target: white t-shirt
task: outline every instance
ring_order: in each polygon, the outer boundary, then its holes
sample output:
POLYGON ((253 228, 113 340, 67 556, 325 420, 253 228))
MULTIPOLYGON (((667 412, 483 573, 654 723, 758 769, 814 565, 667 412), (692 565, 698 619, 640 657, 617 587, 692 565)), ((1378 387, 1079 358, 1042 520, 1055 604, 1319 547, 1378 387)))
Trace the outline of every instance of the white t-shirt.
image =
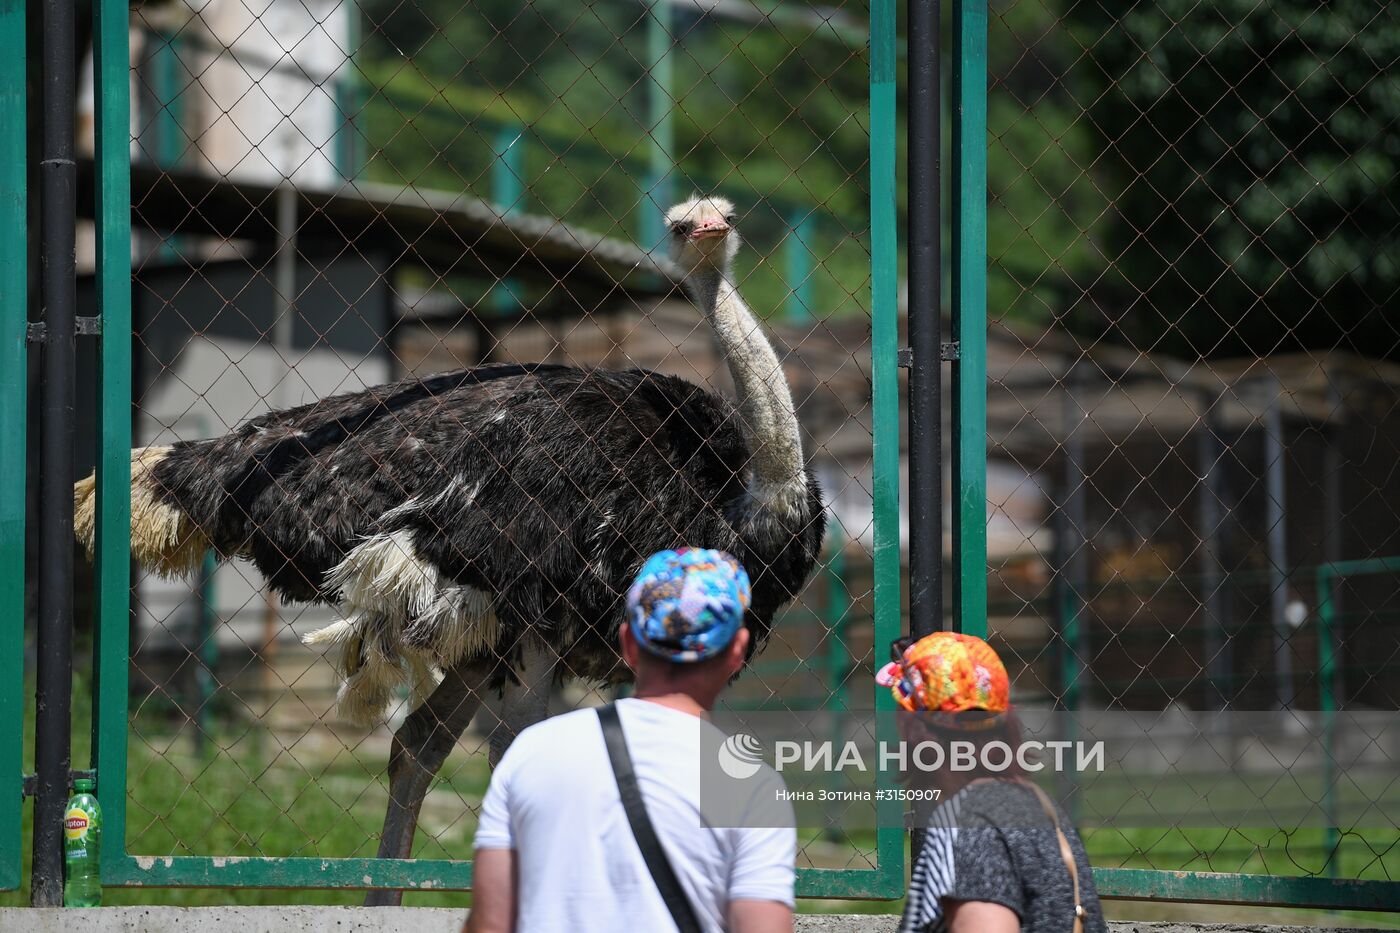
MULTIPOLYGON (((519 868, 517 930, 533 933, 611 933, 626 929, 665 931, 675 927, 638 848, 621 802, 595 710, 585 709, 550 718, 521 732, 494 772, 482 805, 475 843, 478 849, 516 849, 519 868)), ((791 822, 783 828, 719 828, 702 825, 700 806, 700 730, 715 728, 704 720, 648 701, 626 698, 618 702, 619 716, 647 811, 670 863, 706 931, 724 931, 729 901, 741 899, 770 900, 793 906, 796 836, 791 822)))

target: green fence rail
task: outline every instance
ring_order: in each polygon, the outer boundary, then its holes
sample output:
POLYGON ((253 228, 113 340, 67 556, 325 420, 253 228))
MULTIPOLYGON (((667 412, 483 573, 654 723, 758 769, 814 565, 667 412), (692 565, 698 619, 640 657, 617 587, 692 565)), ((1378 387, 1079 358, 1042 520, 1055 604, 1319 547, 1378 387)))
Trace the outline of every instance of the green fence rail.
MULTIPOLYGON (((1315 571, 1318 605, 1317 609, 1318 675, 1320 686, 1320 708, 1323 714, 1324 741, 1327 752, 1324 762, 1324 812, 1328 816, 1322 850, 1327 854, 1326 871, 1332 878, 1338 874, 1342 839, 1338 818, 1337 784, 1341 776, 1337 773, 1335 753, 1336 716, 1341 698, 1338 694, 1339 665, 1337 659, 1339 640, 1339 620, 1342 616, 1340 595, 1337 591, 1339 582, 1352 577, 1382 574, 1400 575, 1400 557, 1380 557, 1360 560, 1339 561, 1319 566, 1315 571)), ((1388 893, 1390 908, 1400 902, 1400 883, 1388 893)))
POLYGON ((952 71, 953 134, 952 138, 951 217, 953 336, 958 348, 952 377, 954 452, 952 467, 953 507, 953 561, 952 580, 953 620, 958 631, 983 637, 987 634, 987 547, 986 422, 987 362, 986 281, 987 277, 986 224, 987 182, 987 3, 982 0, 957 0, 953 8, 952 71))
POLYGON ((131 276, 129 10, 121 0, 98 0, 93 4, 94 68, 95 73, 97 297, 102 333, 98 361, 95 572, 94 652, 92 758, 104 811, 106 845, 101 870, 104 883, 113 883, 131 863, 125 856, 129 673, 131 450, 132 347, 131 276))
MULTIPOLYGON (((470 115, 473 163, 490 166, 481 176, 464 169, 467 183, 507 214, 523 213, 537 206, 534 191, 556 165, 555 152, 567 152, 572 164, 597 163, 603 182, 637 202, 624 218, 607 218, 611 224, 631 219, 623 232, 649 249, 661 241, 660 214, 673 193, 693 184, 702 190, 721 190, 752 205, 764 204, 784 225, 773 266, 782 273, 782 315, 790 320, 820 319, 830 310, 819 303, 819 278, 829 274, 830 251, 839 244, 840 219, 821 205, 757 188, 741 175, 718 178, 699 172, 682 178, 672 161, 667 90, 673 80, 662 74, 648 84, 648 121, 654 123, 644 152, 634 147, 608 146, 606 138, 580 142, 542 120, 531 125, 517 117, 503 115, 480 102, 481 111, 470 115)), ((336 169, 348 180, 395 181, 391 174, 362 157, 367 135, 360 125, 372 120, 383 122, 398 110, 421 110, 423 117, 457 123, 465 118, 448 92, 432 92, 409 83, 401 73, 349 63, 328 80, 344 126, 336 133, 334 150, 336 169), (383 80, 367 105, 365 86, 370 77, 383 80)), ((199 135, 188 102, 198 86, 198 76, 182 68, 181 57, 191 46, 182 32, 144 30, 147 59, 141 63, 157 111, 144 131, 144 156, 161 169, 180 169, 199 135)), ((500 314, 519 312, 518 282, 507 280, 494 286, 490 310, 500 314)), ((666 41, 670 3, 656 3, 646 23, 649 47, 666 41)), ((350 16, 351 32, 346 41, 353 50, 359 32, 358 17, 350 16)), ((663 69, 670 56, 652 51, 663 69)), ((459 132, 452 137, 454 144, 466 146, 459 132)))
POLYGON ((0 0, 0 439, 0 584, 0 889, 15 889, 21 884, 23 741, 24 704, 25 536, 27 432, 27 325, 28 315, 26 97, 25 3, 21 0, 0 0))

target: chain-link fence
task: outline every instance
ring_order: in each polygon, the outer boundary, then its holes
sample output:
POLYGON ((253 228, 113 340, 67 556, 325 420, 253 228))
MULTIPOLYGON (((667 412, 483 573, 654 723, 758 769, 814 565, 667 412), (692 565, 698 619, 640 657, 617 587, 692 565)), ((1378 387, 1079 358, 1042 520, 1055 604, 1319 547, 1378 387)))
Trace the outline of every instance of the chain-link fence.
MULTIPOLYGON (((476 811, 494 758, 523 723, 627 689, 615 636, 626 586, 650 551, 687 544, 733 551, 755 581, 750 625, 768 637, 729 700, 739 707, 868 708, 874 636, 870 256, 866 9, 714 7, 667 2, 271 3, 149 3, 132 11, 133 436, 130 718, 99 708, 102 729, 128 728, 123 836, 134 863, 123 883, 467 887, 476 811), (440 859, 414 870, 376 858, 440 859)), ((802 838, 805 894, 894 892, 902 863, 873 831, 802 838)), ((79 536, 92 533, 93 505, 79 496, 79 536)), ((894 605, 885 611, 886 642, 898 626, 894 605)))
MULTIPOLYGON (((475 816, 493 757, 522 723, 627 689, 613 640, 624 587, 651 549, 696 543, 734 550, 756 580, 752 625, 769 635, 727 700, 734 709, 861 710, 877 705, 869 674, 898 630, 900 451, 896 394, 896 232, 933 219, 898 216, 893 152, 902 144, 895 4, 688 3, 677 0, 478 2, 151 0, 130 10, 103 0, 105 61, 82 29, 77 43, 98 92, 79 104, 78 170, 79 313, 105 319, 100 355, 79 360, 78 463, 99 466, 97 488, 80 485, 76 530, 99 554, 93 586, 79 573, 79 633, 93 633, 95 757, 113 845, 103 878, 122 886, 467 889, 475 816), (130 169, 132 459, 129 621, 126 519, 101 477, 125 470, 125 398, 111 316, 130 169), (130 68, 130 165, 113 156, 127 104, 112 95, 130 68)), ((1202 711, 1287 708, 1325 727, 1335 711, 1394 708, 1400 547, 1391 482, 1397 441, 1397 79, 1400 21, 1381 1, 1115 5, 1062 0, 951 2, 949 210, 953 330, 972 324, 985 270, 989 327, 963 331, 952 407, 954 585, 954 625, 989 633, 1026 708, 1202 711), (985 64, 987 134, 978 126, 985 64)), ((1103 893, 1120 896, 1384 907, 1378 888, 1271 886, 1279 878, 1392 880, 1400 830, 1342 825, 1326 797, 1323 829, 1145 827, 1085 829, 1103 893)), ((898 832, 842 830, 801 835, 799 894, 898 897, 905 877, 898 832)), ((14 517, 14 455, 5 451, 5 521, 14 517)))
MULTIPOLYGON (((988 131, 990 632, 997 647, 1020 669, 1014 687, 1020 702, 1072 709, 1170 710, 1188 717, 1219 710, 1294 709, 1298 726, 1325 734, 1332 710, 1395 710, 1400 597, 1393 470, 1400 438, 1400 330, 1397 326, 1397 101, 1400 18, 1385 2, 1083 4, 1067 1, 993 3, 988 131)), ((1096 866, 1392 880, 1400 869, 1393 816, 1349 828, 1329 808, 1327 828, 1179 828, 1165 811, 1160 830, 1094 828, 1085 839, 1096 866)), ((1281 781, 1302 780, 1316 761, 1275 762, 1281 781)), ((1352 774, 1349 788, 1382 793, 1391 781, 1352 774)), ((1375 747, 1371 776, 1393 773, 1387 749, 1375 747)), ((1316 805, 1334 807, 1333 788, 1316 805)))

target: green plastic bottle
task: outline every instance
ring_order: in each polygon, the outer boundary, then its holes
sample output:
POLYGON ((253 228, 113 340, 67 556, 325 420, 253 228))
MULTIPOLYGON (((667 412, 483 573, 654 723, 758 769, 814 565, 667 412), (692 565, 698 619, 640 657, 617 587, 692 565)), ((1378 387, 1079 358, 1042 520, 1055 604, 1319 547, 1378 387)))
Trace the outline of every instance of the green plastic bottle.
POLYGON ((99 870, 101 831, 101 810, 93 791, 95 782, 89 778, 80 778, 75 781, 75 793, 69 800, 65 809, 64 823, 65 837, 65 870, 64 907, 100 907, 102 893, 99 870))

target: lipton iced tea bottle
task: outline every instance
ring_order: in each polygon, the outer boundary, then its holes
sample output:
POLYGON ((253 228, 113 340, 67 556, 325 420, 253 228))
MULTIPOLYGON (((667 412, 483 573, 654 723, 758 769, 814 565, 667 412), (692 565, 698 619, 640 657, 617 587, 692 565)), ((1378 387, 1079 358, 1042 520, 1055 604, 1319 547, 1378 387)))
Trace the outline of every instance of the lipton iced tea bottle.
POLYGON ((64 905, 68 907, 100 907, 102 891, 99 874, 99 863, 101 832, 101 813, 97 798, 93 796, 94 782, 91 778, 80 778, 75 781, 75 793, 69 800, 65 809, 65 871, 64 905))

